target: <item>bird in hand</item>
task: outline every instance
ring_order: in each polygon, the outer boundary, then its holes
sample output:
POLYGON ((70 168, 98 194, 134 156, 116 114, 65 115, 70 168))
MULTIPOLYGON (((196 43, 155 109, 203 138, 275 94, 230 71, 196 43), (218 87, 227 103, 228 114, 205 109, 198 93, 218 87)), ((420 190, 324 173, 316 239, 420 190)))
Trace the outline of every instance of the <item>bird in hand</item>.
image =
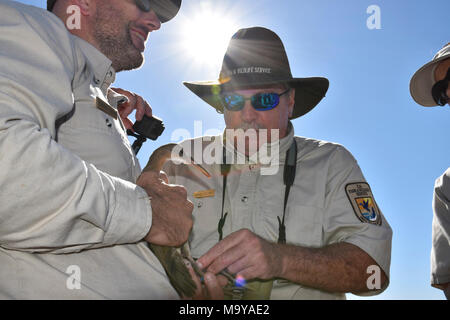
MULTIPOLYGON (((190 264, 197 275, 202 278, 204 274, 190 254, 189 244, 187 242, 180 247, 172 247, 149 244, 151 250, 160 261, 166 272, 172 285, 181 297, 189 298, 193 297, 196 291, 196 285, 185 263, 190 264)), ((204 174, 208 177, 210 177, 209 173, 201 166, 194 163, 193 159, 187 157, 183 157, 183 153, 182 149, 176 149, 177 144, 173 143, 169 143, 158 148, 152 153, 146 166, 143 170, 143 172, 151 171, 160 172, 165 162, 170 159, 194 166, 200 170, 204 174)))

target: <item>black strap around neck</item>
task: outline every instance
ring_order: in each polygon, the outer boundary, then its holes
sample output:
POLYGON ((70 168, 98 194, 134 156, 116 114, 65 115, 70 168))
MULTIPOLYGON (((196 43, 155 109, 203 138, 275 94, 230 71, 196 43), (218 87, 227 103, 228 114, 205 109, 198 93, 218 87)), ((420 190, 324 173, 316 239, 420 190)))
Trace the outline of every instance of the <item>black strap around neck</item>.
POLYGON ((218 224, 219 241, 221 241, 223 237, 223 227, 228 213, 227 211, 224 215, 224 209, 225 197, 227 181, 227 176, 231 168, 231 164, 226 164, 226 150, 224 146, 223 149, 223 160, 221 166, 221 174, 223 177, 223 182, 222 187, 223 185, 222 200, 221 217, 218 224))
MULTIPOLYGON (((297 151, 297 145, 294 137, 294 140, 290 147, 286 153, 285 165, 284 167, 283 180, 285 187, 285 194, 284 198, 283 215, 281 220, 279 216, 277 216, 279 224, 279 228, 278 243, 282 244, 286 243, 286 233, 285 220, 286 208, 291 186, 293 185, 295 178, 296 173, 297 151)), ((223 228, 228 212, 224 213, 224 209, 225 197, 227 181, 227 176, 230 172, 231 166, 230 164, 226 164, 226 150, 224 146, 223 151, 223 161, 221 165, 221 173, 223 177, 222 208, 221 213, 221 217, 218 224, 219 241, 221 241, 223 237, 223 228)))
POLYGON ((286 235, 285 218, 286 210, 290 189, 294 182, 296 173, 297 151, 297 145, 294 137, 294 140, 286 154, 285 164, 284 168, 283 179, 285 186, 285 192, 283 210, 283 215, 281 220, 279 216, 277 217, 279 224, 279 228, 278 243, 282 244, 286 244, 286 235))

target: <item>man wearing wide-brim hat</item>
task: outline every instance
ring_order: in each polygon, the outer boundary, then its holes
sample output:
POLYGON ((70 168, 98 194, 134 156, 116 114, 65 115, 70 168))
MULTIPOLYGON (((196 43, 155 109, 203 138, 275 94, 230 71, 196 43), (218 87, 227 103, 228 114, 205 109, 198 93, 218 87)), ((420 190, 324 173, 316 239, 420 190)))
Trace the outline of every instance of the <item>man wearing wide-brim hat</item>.
MULTIPOLYGON (((450 167, 444 174, 437 179, 435 183, 433 203, 432 241, 431 262, 431 282, 432 286, 443 290, 447 298, 450 299, 450 195, 450 167)), ((450 104, 450 43, 439 50, 432 60, 419 69, 413 76, 410 82, 410 91, 412 96, 417 103, 425 107, 444 106, 450 104)))
POLYGON ((346 292, 368 295, 380 293, 388 286, 392 231, 377 205, 371 190, 354 158, 345 148, 338 144, 295 136, 291 120, 308 113, 321 101, 328 89, 328 80, 320 77, 306 78, 293 78, 282 40, 272 31, 260 26, 238 30, 231 39, 224 57, 219 79, 210 81, 184 82, 188 88, 224 116, 226 129, 222 135, 189 139, 179 143, 185 153, 189 153, 211 173, 210 179, 190 166, 168 161, 163 168, 171 182, 184 185, 194 206, 194 224, 190 239, 191 250, 201 267, 213 273, 226 269, 239 279, 225 292, 230 298, 277 299, 344 299, 346 292))

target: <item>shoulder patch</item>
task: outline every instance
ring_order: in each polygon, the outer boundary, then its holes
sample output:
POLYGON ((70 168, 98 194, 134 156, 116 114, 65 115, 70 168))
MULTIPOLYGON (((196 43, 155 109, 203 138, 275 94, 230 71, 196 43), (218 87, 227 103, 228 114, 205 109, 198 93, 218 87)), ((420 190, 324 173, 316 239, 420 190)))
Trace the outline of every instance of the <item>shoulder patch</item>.
POLYGON ((346 193, 356 215, 361 222, 374 224, 377 225, 381 225, 381 215, 377 206, 370 188, 369 184, 365 182, 355 183, 347 184, 345 188, 346 193))

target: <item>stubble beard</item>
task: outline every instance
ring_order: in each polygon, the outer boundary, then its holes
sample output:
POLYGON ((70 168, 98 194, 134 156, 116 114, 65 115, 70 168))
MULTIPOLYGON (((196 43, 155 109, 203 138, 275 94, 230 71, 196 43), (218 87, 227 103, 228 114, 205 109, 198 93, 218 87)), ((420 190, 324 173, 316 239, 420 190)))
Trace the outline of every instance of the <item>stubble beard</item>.
POLYGON ((131 22, 125 25, 122 21, 125 21, 121 13, 116 10, 106 2, 99 11, 98 9, 94 21, 93 36, 98 45, 101 52, 112 61, 112 66, 116 72, 124 71, 139 68, 144 63, 144 56, 133 44, 130 33, 130 26, 131 22))

